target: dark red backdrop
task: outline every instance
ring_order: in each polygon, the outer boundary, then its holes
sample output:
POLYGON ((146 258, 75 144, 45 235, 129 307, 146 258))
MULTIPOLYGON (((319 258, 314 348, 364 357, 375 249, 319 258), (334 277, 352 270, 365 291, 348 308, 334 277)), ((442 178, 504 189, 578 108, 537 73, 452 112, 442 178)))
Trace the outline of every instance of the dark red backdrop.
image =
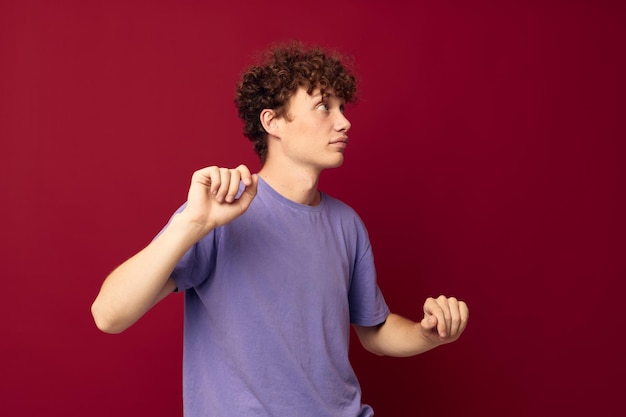
POLYGON ((381 416, 498 416, 613 415, 621 403, 625 370, 620 334, 624 282, 624 50, 626 10, 621 1, 409 1, 273 2, 248 5, 234 1, 218 6, 199 1, 0 1, 0 185, 2 229, 0 252, 4 286, 1 314, 0 414, 8 416, 181 416, 182 297, 171 297, 126 333, 114 337, 97 332, 88 309, 108 271, 146 244, 184 199, 192 170, 210 164, 259 166, 242 132, 232 101, 234 81, 256 52, 273 41, 295 38, 335 48, 356 58, 361 79, 361 103, 348 110, 353 126, 345 167, 324 174, 321 188, 353 205, 369 226, 381 285, 393 310, 418 319, 423 298, 444 293, 466 298, 472 311, 470 326, 460 342, 411 359, 375 358, 354 344, 351 352, 366 398, 381 416))

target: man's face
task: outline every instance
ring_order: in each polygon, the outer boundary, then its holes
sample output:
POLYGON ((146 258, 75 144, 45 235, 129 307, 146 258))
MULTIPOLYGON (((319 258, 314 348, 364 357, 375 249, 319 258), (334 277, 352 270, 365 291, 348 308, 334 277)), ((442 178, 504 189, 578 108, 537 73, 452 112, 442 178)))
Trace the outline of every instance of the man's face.
POLYGON ((348 142, 347 132, 352 126, 343 113, 344 109, 344 101, 327 90, 323 96, 317 88, 311 95, 307 94, 306 89, 300 87, 287 104, 287 117, 282 119, 281 138, 283 152, 294 163, 305 168, 313 168, 321 171, 322 169, 340 166, 343 162, 343 154, 348 142))

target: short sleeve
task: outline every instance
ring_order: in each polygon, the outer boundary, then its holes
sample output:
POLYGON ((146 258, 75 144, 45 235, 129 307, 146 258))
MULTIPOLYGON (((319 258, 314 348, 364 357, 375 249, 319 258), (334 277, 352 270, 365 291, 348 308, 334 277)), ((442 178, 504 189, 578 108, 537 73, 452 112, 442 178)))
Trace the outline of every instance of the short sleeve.
POLYGON ((377 282, 376 272, 372 250, 367 234, 363 225, 361 224, 358 245, 359 249, 354 268, 349 291, 350 321, 354 324, 365 326, 374 326, 383 323, 386 319, 390 312, 377 282))
MULTIPOLYGON (((183 256, 177 264, 170 276, 177 284, 177 291, 182 291, 191 288, 200 284, 208 278, 212 272, 215 258, 215 229, 206 236, 190 248, 183 256)), ((168 227, 173 217, 184 209, 185 205, 182 205, 169 220, 168 224, 158 233, 157 238, 168 227)))

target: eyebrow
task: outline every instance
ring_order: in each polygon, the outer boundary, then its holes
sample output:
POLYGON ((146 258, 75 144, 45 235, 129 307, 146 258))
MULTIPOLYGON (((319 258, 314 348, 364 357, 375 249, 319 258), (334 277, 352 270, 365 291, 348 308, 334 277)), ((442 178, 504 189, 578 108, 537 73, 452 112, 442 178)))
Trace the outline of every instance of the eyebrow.
POLYGON ((319 87, 315 87, 311 92, 310 96, 313 97, 324 96, 322 97, 336 96, 332 90, 333 89, 326 89, 319 87))
POLYGON ((336 99, 340 101, 344 101, 345 100, 335 94, 330 92, 325 92, 323 93, 318 93, 312 96, 312 98, 320 98, 324 100, 331 99, 336 99))
POLYGON ((332 94, 324 92, 325 93, 323 93, 318 90, 319 91, 315 93, 310 95, 311 98, 316 98, 320 97, 324 98, 329 96, 332 95, 332 94))
POLYGON ((332 92, 326 92, 326 91, 322 93, 319 89, 318 92, 311 96, 312 99, 319 99, 321 98, 322 100, 333 99, 333 98, 339 100, 342 104, 340 105, 345 106, 345 100, 334 93, 332 92))

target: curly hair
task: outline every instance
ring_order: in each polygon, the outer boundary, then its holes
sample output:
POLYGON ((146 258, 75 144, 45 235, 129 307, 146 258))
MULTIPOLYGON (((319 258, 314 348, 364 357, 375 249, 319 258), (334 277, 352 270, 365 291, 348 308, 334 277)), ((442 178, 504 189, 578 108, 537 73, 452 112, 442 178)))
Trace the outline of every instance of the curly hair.
POLYGON ((335 95, 347 102, 356 102, 356 78, 349 65, 351 61, 335 52, 325 50, 320 47, 307 47, 298 41, 285 44, 276 44, 265 52, 259 65, 254 65, 244 72, 236 89, 235 105, 244 124, 243 133, 253 144, 254 150, 264 164, 267 156, 267 135, 260 121, 260 115, 263 109, 274 109, 279 117, 286 116, 286 104, 301 86, 310 94, 319 87, 323 95, 325 89, 332 89, 335 95))

